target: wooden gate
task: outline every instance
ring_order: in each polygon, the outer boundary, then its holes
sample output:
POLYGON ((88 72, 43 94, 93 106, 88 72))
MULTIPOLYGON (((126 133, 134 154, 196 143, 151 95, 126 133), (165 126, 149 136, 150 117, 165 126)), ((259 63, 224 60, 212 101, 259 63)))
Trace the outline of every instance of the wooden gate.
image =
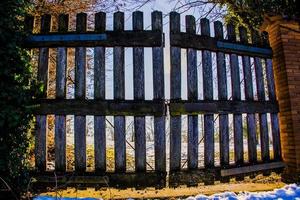
MULTIPOLYGON (((231 24, 227 25, 227 40, 223 35, 223 26, 221 22, 214 22, 214 38, 210 34, 210 22, 206 19, 201 19, 201 35, 196 34, 196 25, 194 16, 186 16, 186 32, 180 32, 180 14, 173 12, 170 15, 171 98, 167 102, 165 97, 164 64, 164 41, 162 13, 157 11, 152 13, 152 30, 144 30, 143 13, 138 11, 132 14, 133 30, 124 30, 124 13, 120 12, 114 13, 113 31, 106 30, 106 13, 95 13, 94 31, 87 31, 87 14, 81 13, 76 16, 76 32, 68 31, 68 15, 59 15, 58 20, 58 32, 50 32, 51 15, 42 15, 40 33, 30 35, 25 42, 26 48, 39 48, 38 65, 38 79, 44 86, 44 96, 39 99, 36 114, 35 169, 34 174, 39 183, 99 185, 120 186, 159 186, 183 184, 196 184, 203 181, 208 184, 223 177, 227 177, 261 171, 282 168, 278 122, 278 105, 276 100, 271 58, 272 52, 265 37, 261 37, 258 33, 252 33, 252 44, 248 42, 247 29, 239 28, 239 42, 236 41, 235 27, 231 24), (74 128, 75 168, 73 172, 66 171, 66 115, 74 115, 74 128), (133 47, 133 70, 134 100, 125 100, 124 59, 124 47, 133 47), (133 172, 128 172, 126 166, 125 116, 134 116, 134 158, 135 166, 133 172), (115 171, 109 172, 106 168, 106 151, 105 116, 114 116, 114 145, 115 171), (86 119, 87 115, 94 115, 94 155, 95 171, 86 171, 86 119), (145 116, 154 116, 154 150, 155 164, 153 169, 147 170, 146 153, 145 116), (47 170, 47 115, 55 115, 55 170, 47 170), (153 79, 153 100, 145 100, 144 55, 144 47, 152 47, 153 79), (66 99, 66 76, 68 48, 75 48, 75 99, 66 99), (113 100, 105 99, 105 55, 106 47, 113 47, 113 100), (86 99, 86 47, 93 47, 94 63, 94 99, 86 99), (56 99, 47 98, 49 48, 57 49, 56 62, 56 99), (181 159, 182 115, 188 115, 188 130, 187 161, 181 159), (181 48, 186 49, 187 63, 187 100, 182 100, 181 81, 182 73, 181 48), (204 166, 198 165, 201 160, 199 145, 202 140, 199 132, 199 114, 204 116, 204 166), (215 164, 215 143, 214 138, 216 126, 219 130, 220 165, 215 164), (244 149, 242 114, 246 114, 247 140, 247 150, 244 149), (170 124, 170 152, 167 152, 166 122, 170 124), (272 137, 272 156, 270 156, 268 121, 269 112, 272 137), (213 66, 217 67, 217 87, 213 83, 213 66), (231 151, 229 139, 230 131, 234 136, 234 150, 231 151), (199 86, 203 86, 203 100, 198 97, 199 86), (230 70, 231 87, 228 82, 226 67, 230 70), (203 84, 199 84, 198 75, 202 71, 203 84), (233 131, 230 130, 229 115, 232 115, 233 131), (257 150, 258 142, 260 145, 261 158, 258 159, 257 150), (198 67, 197 59, 200 54, 202 62, 198 67), (215 123, 214 114, 218 116, 219 126, 215 123), (230 153, 234 153, 234 161, 230 162, 230 153), (215 51, 216 65, 211 53, 215 51), (214 99, 214 90, 218 91, 218 96, 214 99), (183 169, 182 163, 187 165, 187 169, 183 169), (248 159, 243 158, 246 151, 248 159), (253 78, 252 63, 255 71, 253 78), (226 55, 229 59, 229 63, 226 62, 226 55), (241 89, 241 81, 245 86, 241 89), (170 116, 170 121, 165 120, 170 116)), ((29 16, 26 20, 26 28, 32 32, 34 18, 29 16)))

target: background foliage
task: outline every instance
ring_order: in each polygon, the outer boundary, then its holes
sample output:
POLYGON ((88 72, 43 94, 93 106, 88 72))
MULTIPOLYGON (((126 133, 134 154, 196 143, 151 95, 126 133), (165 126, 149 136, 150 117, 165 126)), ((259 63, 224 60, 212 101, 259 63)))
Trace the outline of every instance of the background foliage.
POLYGON ((36 85, 32 80, 32 70, 28 53, 21 46, 25 33, 22 26, 24 17, 31 4, 28 0, 5 0, 0 2, 0 75, 0 155, 0 170, 1 176, 15 192, 20 192, 26 183, 27 179, 27 162, 28 148, 30 145, 30 136, 28 133, 30 128, 32 117, 30 106, 38 92, 36 85))
POLYGON ((298 0, 170 0, 176 3, 175 10, 185 11, 191 9, 196 9, 203 13, 202 17, 207 17, 209 14, 214 16, 225 17, 226 21, 231 21, 235 22, 239 25, 247 26, 250 29, 259 29, 263 21, 265 16, 282 15, 284 18, 298 20, 300 19, 300 9, 298 0))

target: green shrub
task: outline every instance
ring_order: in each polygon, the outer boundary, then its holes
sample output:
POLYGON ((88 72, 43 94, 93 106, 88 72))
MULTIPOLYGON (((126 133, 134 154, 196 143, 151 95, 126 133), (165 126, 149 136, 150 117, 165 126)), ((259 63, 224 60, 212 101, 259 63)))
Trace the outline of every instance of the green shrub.
POLYGON ((27 180, 26 175, 28 148, 30 145, 30 136, 28 133, 31 127, 32 113, 31 106, 37 90, 32 78, 32 69, 30 63, 30 58, 28 52, 21 48, 25 33, 23 30, 23 20, 27 10, 30 8, 29 0, 2 0, 0 3, 0 42, 1 46, 0 53, 0 164, 0 170, 1 176, 11 187, 17 193, 22 191, 27 180))

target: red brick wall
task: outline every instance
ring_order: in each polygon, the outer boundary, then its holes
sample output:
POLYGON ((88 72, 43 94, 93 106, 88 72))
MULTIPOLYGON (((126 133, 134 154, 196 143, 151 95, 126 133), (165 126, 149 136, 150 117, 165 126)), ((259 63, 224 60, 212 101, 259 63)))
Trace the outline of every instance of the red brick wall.
POLYGON ((276 88, 276 92, 279 103, 280 112, 279 117, 280 122, 281 140, 283 159, 287 165, 287 169, 286 172, 290 174, 295 173, 300 173, 300 32, 299 23, 292 21, 287 21, 277 17, 274 19, 269 21, 265 29, 269 34, 270 45, 271 45, 273 52, 273 64, 276 88))

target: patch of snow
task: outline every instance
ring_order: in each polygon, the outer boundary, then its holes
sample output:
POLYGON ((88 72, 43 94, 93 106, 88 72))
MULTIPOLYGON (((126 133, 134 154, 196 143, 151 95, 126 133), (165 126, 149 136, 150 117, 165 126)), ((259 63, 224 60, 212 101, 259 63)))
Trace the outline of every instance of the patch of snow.
POLYGON ((232 192, 226 192, 209 196, 203 195, 198 195, 194 197, 189 197, 185 200, 263 200, 293 200, 300 200, 300 187, 295 184, 290 184, 292 185, 286 185, 285 187, 268 192, 242 192, 238 194, 236 194, 232 192))

